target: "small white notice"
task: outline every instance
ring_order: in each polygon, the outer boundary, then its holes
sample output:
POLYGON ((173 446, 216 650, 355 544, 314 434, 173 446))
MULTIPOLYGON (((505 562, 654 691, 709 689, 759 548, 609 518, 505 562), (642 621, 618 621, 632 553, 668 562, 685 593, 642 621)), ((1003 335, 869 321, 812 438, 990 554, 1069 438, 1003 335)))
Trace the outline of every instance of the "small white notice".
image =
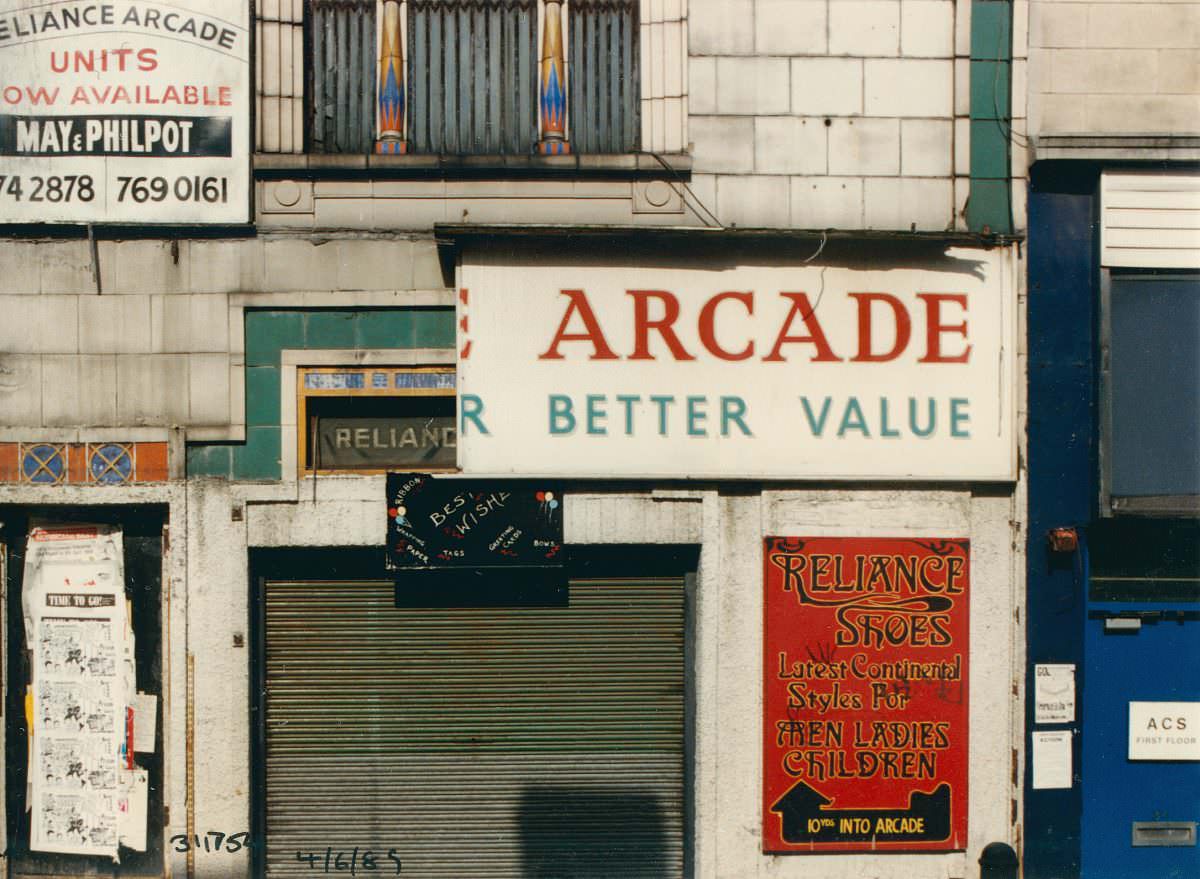
POLYGON ((1200 702, 1129 702, 1129 736, 1128 759, 1133 760, 1169 760, 1200 761, 1200 702))
POLYGON ((148 815, 148 770, 140 769, 120 771, 119 793, 117 803, 117 824, 120 844, 136 851, 146 851, 148 815))
POLYGON ((1072 733, 1068 731, 1035 731, 1032 735, 1032 764, 1033 787, 1037 789, 1063 789, 1072 787, 1072 733))
POLYGON ((1075 664, 1036 664, 1035 669, 1035 723, 1069 723, 1075 721, 1075 664))
POLYGON ((157 717, 157 695, 138 692, 134 700, 134 751, 139 752, 153 752, 155 748, 157 717))

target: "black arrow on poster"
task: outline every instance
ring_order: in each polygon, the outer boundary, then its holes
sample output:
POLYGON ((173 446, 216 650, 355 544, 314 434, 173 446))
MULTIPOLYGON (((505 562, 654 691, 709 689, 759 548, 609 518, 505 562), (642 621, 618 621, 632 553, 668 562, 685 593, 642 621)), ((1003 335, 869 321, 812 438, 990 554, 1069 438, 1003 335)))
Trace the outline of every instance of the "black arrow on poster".
POLYGON ((790 844, 859 842, 874 841, 878 843, 923 841, 930 842, 948 839, 950 831, 950 786, 942 783, 931 793, 911 791, 908 809, 828 809, 831 800, 804 782, 798 782, 773 804, 770 810, 782 816, 782 839, 790 844))

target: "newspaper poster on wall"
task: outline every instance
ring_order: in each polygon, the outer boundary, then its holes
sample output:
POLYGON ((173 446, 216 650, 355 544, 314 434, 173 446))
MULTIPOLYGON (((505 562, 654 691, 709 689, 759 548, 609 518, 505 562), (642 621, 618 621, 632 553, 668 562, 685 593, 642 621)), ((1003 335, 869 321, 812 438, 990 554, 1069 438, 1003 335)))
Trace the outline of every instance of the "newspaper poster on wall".
POLYGON ((129 0, 81 3, 73 0, 0 0, 0 222, 239 223, 249 220, 249 4, 235 0, 129 0))
POLYGON ((32 656, 33 715, 29 773, 30 781, 31 848, 40 851, 118 857, 120 806, 127 797, 127 721, 130 696, 136 689, 132 634, 125 596, 122 531, 109 526, 35 526, 28 538, 22 599, 26 633, 32 656))
POLYGON ((765 852, 944 851, 965 849, 967 841, 967 799, 969 543, 964 539, 821 537, 769 537, 765 543, 763 846, 765 852))

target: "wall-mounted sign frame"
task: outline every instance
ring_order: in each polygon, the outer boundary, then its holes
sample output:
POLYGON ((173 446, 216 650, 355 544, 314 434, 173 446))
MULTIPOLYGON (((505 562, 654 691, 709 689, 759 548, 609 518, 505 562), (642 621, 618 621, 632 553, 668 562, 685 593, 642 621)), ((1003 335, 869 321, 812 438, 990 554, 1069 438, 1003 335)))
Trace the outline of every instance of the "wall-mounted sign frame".
POLYGON ((1129 707, 1128 759, 1132 761, 1159 760, 1184 761, 1200 761, 1200 702, 1171 701, 1163 702, 1131 701, 1129 707))
POLYGON ((563 563, 563 498, 557 485, 514 480, 475 480, 436 478, 430 474, 388 474, 387 485, 387 561, 389 569, 399 571, 453 569, 510 569, 516 567, 560 567, 563 563))
POLYGON ((127 0, 121 3, 80 3, 69 0, 0 0, 0 222, 31 223, 241 224, 251 217, 250 154, 251 48, 250 5, 240 0, 127 0))
POLYGON ((586 261, 496 247, 465 252, 459 271, 458 335, 461 429, 459 466, 466 474, 593 478, 920 480, 1011 480, 1016 478, 1017 324, 1015 248, 956 247, 895 265, 863 258, 856 262, 732 264, 697 250, 675 263, 586 261))
POLYGON ((964 539, 833 537, 767 537, 764 548, 763 851, 770 853, 925 851, 963 850, 967 843, 969 542, 964 539))
POLYGON ((406 470, 425 472, 452 472, 456 469, 457 431, 455 420, 455 372, 454 367, 324 366, 297 368, 297 463, 299 475, 344 472, 364 474, 406 470))

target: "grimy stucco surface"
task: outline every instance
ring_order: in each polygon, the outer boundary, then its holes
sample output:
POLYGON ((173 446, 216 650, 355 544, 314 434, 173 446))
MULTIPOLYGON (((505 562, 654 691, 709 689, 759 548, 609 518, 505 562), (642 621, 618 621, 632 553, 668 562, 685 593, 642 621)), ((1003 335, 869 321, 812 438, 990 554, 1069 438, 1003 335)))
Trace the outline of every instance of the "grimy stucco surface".
MULTIPOLYGON (((1017 842, 1013 761, 1022 753, 1022 563, 1023 483, 992 488, 707 486, 666 492, 647 486, 619 493, 567 492, 567 543, 694 543, 702 547, 694 614, 696 637, 688 665, 695 675, 697 703, 694 774, 696 876, 706 879, 753 877, 878 877, 946 879, 978 875, 978 853, 989 841, 1017 842), (968 537, 972 544, 970 691, 970 835, 967 852, 942 855, 764 856, 760 852, 762 545, 764 535, 816 535, 968 537)), ((248 653, 233 637, 248 634, 247 549, 258 546, 382 545, 386 518, 381 477, 322 477, 263 484, 201 479, 138 487, 1 486, 0 503, 65 505, 168 503, 171 536, 164 613, 164 652, 167 838, 187 828, 187 717, 190 692, 194 726, 193 827, 233 832, 247 828, 250 804, 248 653)), ((154 340, 182 332, 227 334, 228 351, 219 365, 201 366, 201 382, 229 385, 231 431, 239 413, 242 345, 239 310, 250 305, 310 307, 352 304, 450 304, 451 294, 442 285, 432 240, 397 236, 325 240, 264 237, 247 241, 181 242, 178 265, 168 242, 126 242, 109 245, 101 265, 120 275, 123 256, 142 260, 145 269, 100 295, 91 290, 83 241, 4 247, 12 271, 6 308, 21 309, 54 295, 73 298, 75 314, 97 302, 178 297, 213 297, 213 311, 227 315, 227 331, 183 318, 139 330, 154 340)), ((178 452, 183 438, 206 428, 160 415, 153 424, 83 418, 59 427, 20 408, 42 406, 53 385, 13 383, 10 371, 0 389, 0 417, 7 439, 112 437, 169 440, 178 452)), ((76 347, 93 329, 68 320, 64 328, 8 337, 23 353, 8 351, 0 360, 6 369, 56 356, 41 346, 76 347)), ((208 853, 194 861, 197 877, 248 877, 246 856, 208 853)), ((151 358, 155 351, 123 351, 116 343, 107 358, 151 358)), ((170 853, 172 875, 185 875, 184 856, 170 853)), ((81 368, 84 382, 106 381, 81 368)), ((163 393, 194 387, 190 380, 163 393)))
MULTIPOLYGON (((99 290, 86 240, 7 240, 0 249, 0 314, 22 318, 0 321, 0 441, 170 440, 178 462, 184 440, 237 441, 245 434, 244 311, 248 308, 363 308, 453 305, 431 230, 433 222, 688 225, 720 224, 728 226, 940 231, 962 227, 969 169, 969 3, 946 0, 692 0, 664 4, 663 23, 676 22, 678 83, 663 73, 652 100, 682 113, 677 135, 653 133, 655 150, 692 153, 691 196, 669 172, 658 179, 448 180, 315 180, 281 173, 257 184, 257 235, 245 238, 99 241, 99 290)), ((701 546, 690 668, 696 678, 694 874, 702 879, 761 877, 937 879, 978 876, 978 852, 991 841, 1019 844, 1019 768, 1022 746, 1024 482, 1012 486, 700 486, 683 490, 567 491, 566 541, 581 544, 693 543, 701 546), (970 834, 967 852, 942 855, 761 855, 762 539, 766 535, 962 536, 971 539, 970 834)), ((168 838, 193 825, 198 832, 247 830, 250 802, 248 653, 233 637, 248 634, 247 560, 250 547, 382 545, 386 525, 381 477, 290 478, 283 481, 269 484, 196 479, 140 487, 0 485, 0 503, 61 505, 167 503, 171 537, 164 586, 164 733, 168 838), (194 723, 194 788, 187 792, 189 695, 194 723)), ((249 877, 246 854, 206 853, 194 861, 196 877, 249 877)), ((1021 77, 1025 2, 1014 2, 1014 78, 1021 77)), ((171 874, 186 875, 183 855, 168 853, 171 874)))
POLYGON ((344 232, 329 238, 283 234, 219 240, 132 240, 99 242, 100 287, 97 291, 87 240, 8 240, 0 249, 0 313, 20 318, 0 321, 0 440, 93 441, 165 440, 170 427, 186 428, 188 440, 237 440, 244 432, 244 312, 246 308, 385 307, 448 305, 452 302, 431 235, 344 232))
MULTIPOLYGON (((665 491, 567 492, 565 537, 568 544, 699 544, 701 552, 693 620, 695 649, 686 660, 695 677, 694 837, 697 878, 792 877, 931 879, 977 876, 979 851, 991 841, 1016 843, 1014 765, 1021 750, 1023 638, 1021 619, 1024 482, 1013 487, 924 489, 700 487, 665 491), (762 624, 762 538, 769 535, 969 537, 971 544, 969 785, 969 837, 966 852, 941 855, 765 856, 760 852, 762 624)), ((250 802, 248 654, 233 638, 247 633, 247 563, 249 547, 303 546, 380 546, 385 532, 383 477, 326 477, 274 485, 199 480, 117 490, 103 487, 0 487, 0 503, 88 504, 152 502, 169 504, 171 539, 164 592, 164 709, 168 837, 186 831, 188 816, 186 730, 190 663, 194 740, 193 826, 199 829, 248 827, 250 802)), ((246 854, 209 853, 194 862, 197 877, 249 877, 246 854)), ((169 854, 173 875, 185 875, 183 855, 169 854)))
MULTIPOLYGON (((996 840, 1014 843, 1012 763, 1020 742, 1021 625, 1013 609, 1021 604, 1020 492, 790 489, 755 491, 699 488, 682 492, 567 493, 566 542, 574 544, 699 543, 701 555, 694 612, 695 650, 687 662, 694 673, 697 699, 694 772, 696 877, 932 877, 975 876, 981 847, 996 840), (762 856, 760 829, 762 624, 762 537, 775 534, 969 537, 972 571, 970 678, 970 837, 967 852, 943 855, 762 856)), ((195 669, 196 827, 245 827, 249 811, 247 651, 233 646, 233 634, 246 631, 246 549, 251 546, 325 545, 376 546, 384 541, 383 478, 320 478, 315 489, 303 483, 287 498, 272 488, 231 484, 216 480, 192 481, 174 507, 188 520, 186 646, 176 637, 171 649, 173 670, 192 653, 195 669), (244 509, 243 521, 233 522, 232 510, 244 509)), ((197 859, 197 877, 246 876, 239 854, 197 859)), ((174 729, 182 709, 177 695, 170 706, 174 729)), ((175 778, 169 784, 173 804, 181 791, 175 778)), ((186 814, 181 801, 172 807, 172 818, 186 814)))

